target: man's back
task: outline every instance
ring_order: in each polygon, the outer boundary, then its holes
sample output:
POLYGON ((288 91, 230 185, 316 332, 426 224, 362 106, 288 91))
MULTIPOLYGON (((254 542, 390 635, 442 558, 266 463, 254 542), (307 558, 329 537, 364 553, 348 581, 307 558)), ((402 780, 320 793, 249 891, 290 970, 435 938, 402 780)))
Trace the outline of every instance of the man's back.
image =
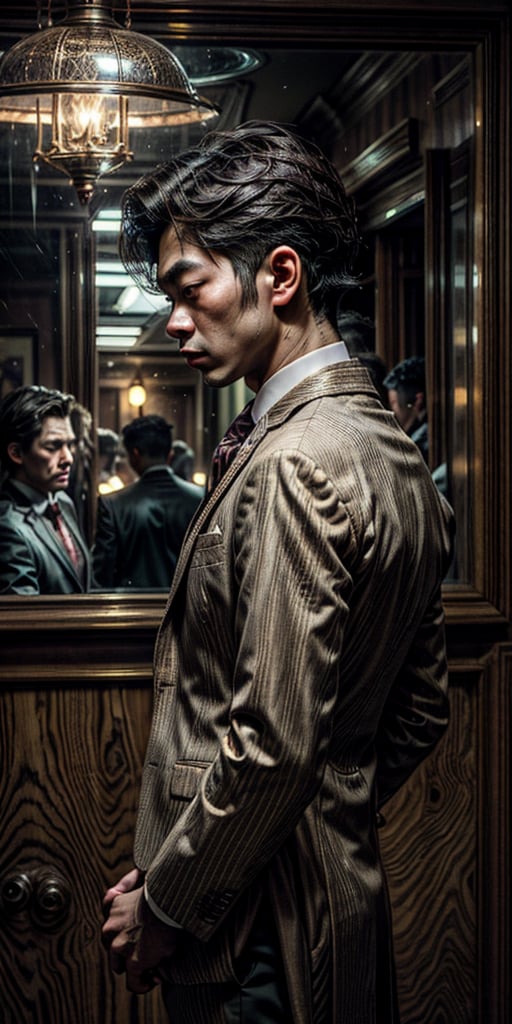
POLYGON ((96 537, 93 554, 95 583, 100 587, 156 589, 169 588, 182 541, 189 523, 203 495, 201 489, 177 477, 169 467, 162 465, 147 470, 139 480, 119 492, 99 498, 96 537))

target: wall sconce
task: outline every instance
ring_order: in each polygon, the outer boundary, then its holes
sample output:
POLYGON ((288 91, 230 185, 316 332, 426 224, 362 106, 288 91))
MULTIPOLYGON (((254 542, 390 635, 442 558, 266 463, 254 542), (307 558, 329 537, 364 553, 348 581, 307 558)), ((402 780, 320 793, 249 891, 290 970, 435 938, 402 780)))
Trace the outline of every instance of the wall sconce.
POLYGON ((69 14, 59 26, 42 29, 15 44, 0 60, 0 121, 12 123, 36 123, 37 141, 34 161, 42 160, 67 175, 76 188, 81 203, 86 204, 92 195, 97 178, 116 170, 133 157, 129 144, 128 128, 177 125, 202 121, 219 113, 215 105, 198 95, 179 60, 165 46, 150 38, 120 27, 112 17, 104 0, 69 0, 69 14))
POLYGON ((128 401, 131 406, 138 409, 138 415, 142 416, 142 408, 146 400, 147 394, 140 374, 137 374, 131 383, 128 390, 128 401))

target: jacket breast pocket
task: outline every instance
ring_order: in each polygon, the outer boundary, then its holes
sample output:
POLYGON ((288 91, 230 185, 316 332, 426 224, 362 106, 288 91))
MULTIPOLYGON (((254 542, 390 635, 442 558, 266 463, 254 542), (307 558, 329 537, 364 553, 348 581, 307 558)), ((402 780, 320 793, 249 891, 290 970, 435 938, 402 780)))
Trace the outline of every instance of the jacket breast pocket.
POLYGON ((194 569, 206 567, 224 562, 225 558, 225 550, 224 539, 221 533, 217 532, 212 532, 199 535, 195 543, 193 552, 190 563, 190 570, 194 569))
POLYGON ((190 800, 194 798, 200 786, 202 777, 204 773, 211 764, 206 761, 189 761, 187 762, 177 761, 174 765, 171 777, 170 788, 171 795, 190 800))

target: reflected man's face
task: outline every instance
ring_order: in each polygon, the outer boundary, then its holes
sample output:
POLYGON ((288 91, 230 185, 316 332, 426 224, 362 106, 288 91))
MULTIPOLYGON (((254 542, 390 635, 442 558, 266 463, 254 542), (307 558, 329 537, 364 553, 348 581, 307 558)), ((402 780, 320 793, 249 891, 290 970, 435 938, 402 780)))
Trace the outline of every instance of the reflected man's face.
POLYGON ((65 418, 50 416, 43 420, 41 432, 33 441, 28 451, 23 452, 20 445, 14 442, 9 445, 9 455, 18 468, 14 475, 16 480, 28 484, 45 495, 68 487, 70 470, 73 463, 76 441, 69 417, 65 418))
POLYGON ((390 408, 403 429, 408 433, 412 432, 417 423, 425 414, 424 401, 424 397, 423 393, 417 392, 414 402, 408 402, 404 394, 398 390, 392 389, 388 389, 388 399, 390 408))

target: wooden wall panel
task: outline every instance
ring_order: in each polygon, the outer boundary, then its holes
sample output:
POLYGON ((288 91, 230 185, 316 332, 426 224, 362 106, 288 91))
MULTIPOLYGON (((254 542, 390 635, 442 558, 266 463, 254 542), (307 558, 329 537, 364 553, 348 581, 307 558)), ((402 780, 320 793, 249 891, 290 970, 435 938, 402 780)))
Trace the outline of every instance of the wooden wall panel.
POLYGON ((113 978, 100 939, 102 897, 106 888, 132 867, 131 853, 140 777, 151 712, 151 687, 49 687, 5 692, 0 707, 0 805, 2 809, 0 859, 0 1023, 5 1024, 108 1024, 123 1021, 157 1024, 164 1020, 158 993, 142 1001, 126 992, 124 978, 113 978))
POLYGON ((474 1024, 476 1016, 475 961, 476 920, 477 783, 478 687, 473 678, 456 678, 451 685, 451 721, 448 732, 430 759, 424 763, 384 809, 385 826, 381 830, 381 846, 388 879, 393 915, 398 990, 402 1024, 474 1024))

